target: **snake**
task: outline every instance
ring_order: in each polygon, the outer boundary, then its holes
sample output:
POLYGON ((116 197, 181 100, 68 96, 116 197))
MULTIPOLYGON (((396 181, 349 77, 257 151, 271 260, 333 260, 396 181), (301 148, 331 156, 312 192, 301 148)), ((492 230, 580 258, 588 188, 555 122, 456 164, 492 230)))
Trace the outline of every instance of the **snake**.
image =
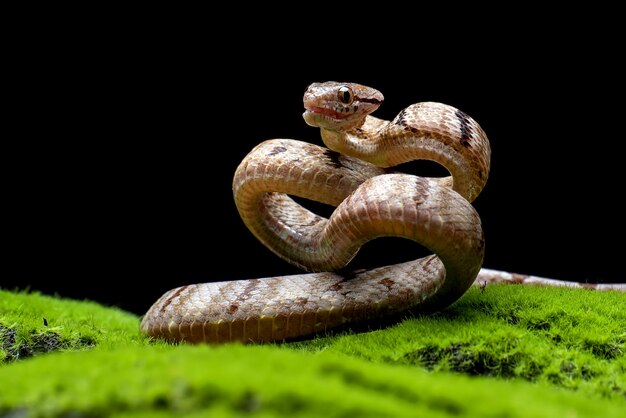
POLYGON ((626 291, 626 285, 581 284, 482 268, 485 244, 480 218, 471 203, 483 190, 490 172, 491 149, 486 133, 475 120, 455 107, 437 102, 423 102, 410 105, 389 122, 370 115, 382 104, 384 97, 378 90, 357 83, 324 82, 311 84, 304 93, 304 122, 320 130, 324 147, 292 139, 270 139, 254 147, 236 169, 232 185, 235 204, 244 223, 259 241, 279 257, 307 272, 303 274, 185 285, 168 291, 143 316, 140 327, 145 335, 170 341, 217 343, 264 343, 304 338, 344 326, 397 315, 407 311, 430 312, 442 310, 453 303, 475 283, 514 283, 571 286, 626 291), (399 237, 414 241, 429 249, 433 254, 411 261, 350 272, 346 267, 364 243, 380 237, 399 237), (393 167, 415 160, 431 160, 443 166, 451 174, 446 177, 428 178, 399 172, 393 167), (293 195, 336 207, 328 218, 315 214, 296 201, 293 195))

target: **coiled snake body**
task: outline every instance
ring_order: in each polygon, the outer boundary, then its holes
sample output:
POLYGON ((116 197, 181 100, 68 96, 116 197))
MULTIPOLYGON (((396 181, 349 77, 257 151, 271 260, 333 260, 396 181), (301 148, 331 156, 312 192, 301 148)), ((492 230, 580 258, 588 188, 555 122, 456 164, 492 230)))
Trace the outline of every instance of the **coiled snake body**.
POLYGON ((150 309, 142 320, 141 329, 147 335, 191 342, 267 342, 304 336, 345 324, 393 314, 412 308, 438 310, 452 304, 476 281, 504 281, 575 285, 570 283, 481 269, 484 251, 483 233, 478 215, 470 203, 481 191, 489 174, 490 148, 486 134, 474 120, 459 110, 441 103, 420 103, 408 106, 391 123, 368 115, 380 106, 384 97, 375 89, 352 83, 313 83, 304 95, 305 117, 307 124, 321 128, 322 140, 328 148, 289 139, 276 139, 263 142, 247 155, 236 170, 233 182, 234 199, 243 221, 258 239, 280 257, 312 274, 189 285, 168 291, 150 309), (405 237, 428 247, 435 254, 418 260, 347 274, 340 273, 365 242, 381 236, 405 237), (416 159, 432 159, 447 168, 452 176, 445 178, 425 178, 394 172, 389 168, 416 159), (337 206, 329 219, 318 216, 296 203, 289 194, 337 206))

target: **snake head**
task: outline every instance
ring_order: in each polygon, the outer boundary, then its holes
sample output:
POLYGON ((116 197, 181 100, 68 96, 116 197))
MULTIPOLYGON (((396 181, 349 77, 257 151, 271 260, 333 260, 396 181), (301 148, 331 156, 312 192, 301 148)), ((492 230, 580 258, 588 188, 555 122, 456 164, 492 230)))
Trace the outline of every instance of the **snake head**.
POLYGON ((307 124, 314 127, 318 127, 334 131, 347 131, 361 126, 364 122, 366 116, 374 111, 380 106, 384 99, 383 95, 376 89, 354 83, 329 82, 314 83, 309 86, 305 92, 303 100, 305 110, 303 117, 307 124))

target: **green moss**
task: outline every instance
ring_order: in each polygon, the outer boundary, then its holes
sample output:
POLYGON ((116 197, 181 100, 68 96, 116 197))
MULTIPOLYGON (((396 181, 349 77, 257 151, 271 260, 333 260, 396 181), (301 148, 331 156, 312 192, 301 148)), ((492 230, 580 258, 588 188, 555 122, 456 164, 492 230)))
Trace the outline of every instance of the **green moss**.
POLYGON ((416 366, 439 372, 453 372, 476 376, 486 376, 546 383, 551 385, 598 394, 626 398, 626 355, 626 294, 614 292, 594 292, 582 290, 513 286, 490 286, 484 290, 472 289, 458 302, 442 312, 428 316, 408 318, 394 327, 373 332, 316 339, 292 344, 294 348, 311 351, 329 351, 342 353, 375 362, 416 366))
POLYGON ((0 290, 0 362, 8 362, 52 351, 90 349, 96 346, 110 347, 143 344, 144 339, 138 334, 137 316, 114 308, 107 308, 93 302, 83 302, 50 297, 35 293, 19 292, 19 293, 0 290))
POLYGON ((446 374, 433 375, 419 369, 373 363, 331 353, 314 354, 280 349, 276 347, 232 346, 215 347, 195 346, 165 347, 161 346, 56 354, 14 364, 0 370, 0 381, 13 381, 0 395, 0 413, 22 410, 34 416, 107 416, 115 414, 152 416, 169 412, 179 415, 222 412, 226 416, 273 416, 384 417, 417 416, 444 417, 462 416, 491 417, 620 416, 626 403, 586 399, 569 392, 558 391, 542 385, 532 386, 523 383, 471 378, 446 374))
POLYGON ((0 416, 38 417, 59 416, 95 417, 108 416, 132 417, 189 416, 212 416, 391 417, 418 416, 441 417, 487 417, 622 416, 626 409, 625 294, 493 285, 483 290, 474 288, 453 306, 435 315, 410 317, 393 326, 371 332, 339 334, 301 342, 261 346, 179 346, 147 340, 139 335, 139 317, 89 302, 80 302, 32 294, 0 291, 0 372, 0 416))

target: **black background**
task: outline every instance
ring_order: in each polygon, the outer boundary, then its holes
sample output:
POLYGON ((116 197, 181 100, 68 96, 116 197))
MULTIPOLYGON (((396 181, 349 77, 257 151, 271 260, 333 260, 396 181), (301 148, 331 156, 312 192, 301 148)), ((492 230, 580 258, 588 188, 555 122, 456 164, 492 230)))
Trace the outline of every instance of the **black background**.
MULTIPOLYGON (((85 36, 87 28, 55 29, 54 36, 37 36, 15 50, 10 83, 17 91, 9 117, 12 127, 5 136, 4 221, 2 288, 26 288, 81 299, 92 299, 142 314, 165 290, 182 284, 298 273, 259 244, 240 221, 232 200, 231 181, 236 166, 251 148, 266 138, 294 138, 320 144, 319 132, 303 124, 302 94, 309 82, 331 80, 352 81, 378 88, 386 97, 376 116, 391 118, 410 103, 435 100, 456 106, 475 118, 488 134, 493 148, 491 179, 475 204, 482 218, 487 242, 486 267, 577 281, 623 282, 621 238, 625 232, 619 200, 623 176, 619 147, 623 137, 623 114, 613 101, 624 84, 610 34, 557 31, 532 40, 522 36, 502 41, 497 30, 483 37, 419 38, 407 44, 404 33, 381 39, 380 45, 361 42, 347 33, 340 43, 295 25, 270 34, 260 31, 238 43, 229 32, 182 22, 171 29, 164 23, 119 35, 113 25, 85 36)), ((416 245, 389 239, 367 245, 355 264, 371 265, 409 259, 425 252, 416 245)), ((432 173, 430 164, 409 165, 410 173, 432 173)))

